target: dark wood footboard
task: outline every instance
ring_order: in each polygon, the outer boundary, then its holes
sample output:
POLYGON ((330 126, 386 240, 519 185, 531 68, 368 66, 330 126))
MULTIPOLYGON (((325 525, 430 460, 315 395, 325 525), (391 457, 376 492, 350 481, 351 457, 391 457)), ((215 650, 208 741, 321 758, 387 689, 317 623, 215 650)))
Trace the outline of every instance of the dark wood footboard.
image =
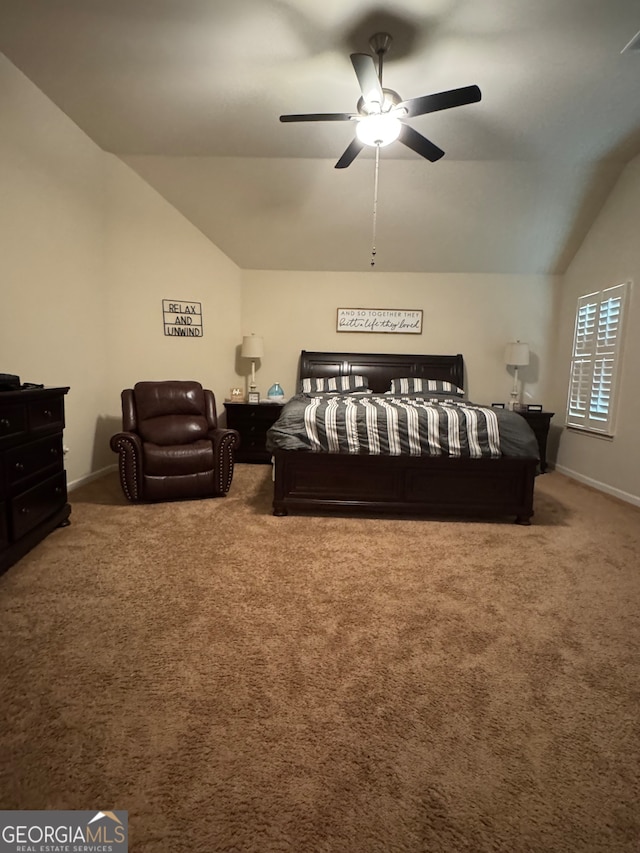
POLYGON ((511 518, 522 524, 529 524, 533 513, 533 495, 537 460, 526 458, 473 459, 463 458, 319 454, 300 451, 277 451, 274 456, 275 474, 273 509, 274 515, 281 516, 293 512, 383 513, 405 515, 511 518))

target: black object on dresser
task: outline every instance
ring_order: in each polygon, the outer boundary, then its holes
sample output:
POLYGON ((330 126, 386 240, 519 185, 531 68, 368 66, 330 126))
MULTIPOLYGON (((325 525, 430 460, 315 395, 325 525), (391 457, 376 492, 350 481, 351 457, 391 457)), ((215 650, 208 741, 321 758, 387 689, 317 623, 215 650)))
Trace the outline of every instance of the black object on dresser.
POLYGON ((225 408, 227 412, 227 427, 238 431, 240 435, 240 446, 235 452, 235 458, 237 462, 269 463, 271 459, 271 453, 266 450, 266 434, 268 430, 277 420, 282 410, 284 404, 278 403, 262 403, 254 404, 230 402, 225 402, 225 408))
POLYGON ((550 426, 550 422, 555 412, 519 410, 517 411, 530 425, 536 437, 538 444, 540 456, 540 469, 541 473, 545 473, 547 466, 546 456, 547 440, 550 426))
POLYGON ((67 501, 66 475, 63 460, 64 399, 69 387, 56 387, 0 392, 0 573, 6 570, 58 526, 68 524, 71 508, 67 501))

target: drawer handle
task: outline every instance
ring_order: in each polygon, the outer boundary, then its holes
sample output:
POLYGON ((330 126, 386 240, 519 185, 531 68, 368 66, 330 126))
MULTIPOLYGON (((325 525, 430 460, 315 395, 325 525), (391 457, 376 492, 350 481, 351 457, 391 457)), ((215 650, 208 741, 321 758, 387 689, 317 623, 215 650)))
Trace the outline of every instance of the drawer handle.
POLYGON ((23 507, 20 509, 20 513, 23 515, 25 515, 29 513, 29 509, 27 507, 23 507))
POLYGON ((51 448, 50 451, 51 455, 56 456, 58 455, 58 449, 56 448, 51 448))
POLYGON ((24 469, 24 464, 20 462, 16 462, 15 465, 15 469, 18 471, 23 471, 24 469))
POLYGON ((46 408, 43 412, 44 416, 48 418, 52 418, 52 414, 51 410, 47 409, 46 408))
POLYGON ((7 418, 4 418, 0 419, 0 426, 4 429, 9 428, 10 426, 10 422, 7 418))
POLYGON ((55 494, 60 494, 62 493, 62 489, 60 486, 56 486, 54 490, 55 494))

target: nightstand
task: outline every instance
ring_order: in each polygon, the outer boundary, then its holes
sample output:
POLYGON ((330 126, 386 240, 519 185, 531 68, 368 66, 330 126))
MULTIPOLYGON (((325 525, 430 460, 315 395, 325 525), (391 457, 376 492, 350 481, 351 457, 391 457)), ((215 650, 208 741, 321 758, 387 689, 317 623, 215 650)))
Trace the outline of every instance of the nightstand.
POLYGON ((285 404, 279 403, 262 403, 254 404, 230 402, 225 402, 225 407, 227 414, 227 426, 238 431, 241 439, 240 445, 234 454, 237 462, 264 463, 270 463, 271 455, 266 449, 266 433, 278 418, 285 404))
POLYGON ((538 443, 540 456, 540 468, 541 474, 545 472, 547 467, 546 456, 547 440, 550 426, 550 422, 555 412, 518 410, 517 413, 521 415, 530 425, 536 437, 538 443))

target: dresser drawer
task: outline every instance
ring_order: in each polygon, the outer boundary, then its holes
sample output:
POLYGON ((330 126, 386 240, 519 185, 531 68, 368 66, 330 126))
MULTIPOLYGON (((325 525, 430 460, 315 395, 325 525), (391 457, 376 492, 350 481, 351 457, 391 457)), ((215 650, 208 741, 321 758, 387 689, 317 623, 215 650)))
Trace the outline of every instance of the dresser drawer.
POLYGON ((51 397, 41 400, 35 400, 28 403, 28 419, 30 431, 34 433, 53 430, 62 430, 64 426, 64 405, 62 397, 51 397))
POLYGON ((62 468, 63 458, 62 435, 57 434, 52 436, 14 448, 6 452, 4 459, 4 465, 6 472, 6 481, 9 487, 48 469, 56 470, 62 468))
POLYGON ((264 451, 266 443, 266 430, 258 431, 248 429, 250 430, 244 430, 241 435, 241 450, 244 452, 250 449, 256 449, 264 451))
POLYGON ((0 501, 0 550, 6 548, 9 542, 7 524, 6 520, 7 516, 5 502, 0 501))
POLYGON ((13 441, 27 431, 27 407, 24 405, 9 405, 2 407, 0 414, 0 446, 13 441))
POLYGON ((265 432, 278 418, 281 413, 283 408, 282 404, 269 403, 257 404, 232 404, 226 403, 225 406, 227 410, 227 425, 235 429, 243 430, 252 427, 260 426, 265 432))
POLYGON ((236 420, 244 428, 254 427, 260 424, 265 431, 279 416, 280 409, 274 409, 268 408, 266 404, 253 406, 248 404, 241 409, 234 411, 232 420, 236 420))
POLYGON ((61 471, 48 479, 15 497, 10 503, 10 515, 13 539, 19 539, 65 504, 67 497, 65 472, 61 471))
POLYGON ((256 421, 243 424, 240 425, 240 430, 243 436, 247 438, 251 436, 260 436, 265 437, 267 432, 271 425, 269 422, 256 421))

